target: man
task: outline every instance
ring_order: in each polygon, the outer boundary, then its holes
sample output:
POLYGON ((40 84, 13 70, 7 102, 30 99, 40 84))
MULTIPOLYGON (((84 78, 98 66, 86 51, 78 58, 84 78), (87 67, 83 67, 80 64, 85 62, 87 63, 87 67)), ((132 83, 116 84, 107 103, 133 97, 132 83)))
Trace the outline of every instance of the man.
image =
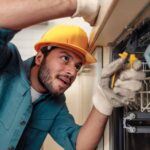
MULTIPOLYGON (((88 47, 88 40, 85 32, 79 26, 57 26, 47 32, 35 46, 37 53, 35 57, 31 58, 24 62, 21 59, 17 49, 10 41, 15 34, 17 30, 39 22, 58 17, 71 16, 75 10, 69 11, 70 9, 67 1, 63 2, 58 0, 54 1, 37 1, 35 0, 31 2, 29 0, 23 1, 15 0, 12 2, 7 3, 6 0, 1 2, 3 7, 1 8, 0 13, 3 13, 2 20, 0 23, 0 36, 0 74, 0 136, 2 137, 0 141, 0 149, 5 150, 39 150, 48 132, 65 150, 94 150, 103 133, 106 122, 114 107, 125 105, 134 98, 135 91, 137 91, 141 88, 141 84, 140 80, 145 76, 139 71, 136 63, 134 69, 129 69, 122 73, 114 88, 118 94, 116 94, 108 87, 108 83, 110 76, 122 67, 125 61, 126 57, 121 58, 111 64, 103 70, 101 84, 96 86, 93 98, 93 108, 87 120, 82 127, 78 126, 74 121, 72 116, 69 113, 65 103, 64 91, 71 86, 76 77, 77 73, 80 69, 82 65, 87 64, 94 63, 95 61, 94 57, 87 51, 88 47), (30 11, 26 9, 26 8, 30 3, 35 4, 30 11), (7 8, 6 4, 11 7, 4 14, 3 11, 7 8), (58 6, 56 11, 54 13, 54 6, 58 6), (59 7, 60 2, 63 6, 59 7), (13 16, 11 13, 13 9, 13 16), (136 85, 136 90, 134 85, 136 85)), ((76 12, 81 12, 78 6, 76 12)))

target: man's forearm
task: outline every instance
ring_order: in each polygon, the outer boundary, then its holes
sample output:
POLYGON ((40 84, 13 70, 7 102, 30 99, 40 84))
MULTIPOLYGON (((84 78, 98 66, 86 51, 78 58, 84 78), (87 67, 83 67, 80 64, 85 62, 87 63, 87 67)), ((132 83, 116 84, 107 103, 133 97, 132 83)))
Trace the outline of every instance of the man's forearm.
POLYGON ((107 120, 108 120, 108 117, 102 114, 95 109, 95 108, 94 106, 87 120, 81 129, 77 138, 76 150, 94 150, 98 144, 103 134, 107 120))
POLYGON ((70 16, 75 12, 77 6, 76 1, 77 0, 1 0, 0 13, 0 27, 15 29, 21 29, 28 26, 38 23, 52 19, 53 19, 70 16))

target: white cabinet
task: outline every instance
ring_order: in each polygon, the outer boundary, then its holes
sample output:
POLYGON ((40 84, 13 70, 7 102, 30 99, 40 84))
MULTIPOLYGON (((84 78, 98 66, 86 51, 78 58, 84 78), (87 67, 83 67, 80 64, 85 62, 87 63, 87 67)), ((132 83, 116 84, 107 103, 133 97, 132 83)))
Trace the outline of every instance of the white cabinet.
MULTIPOLYGON (((138 21, 138 19, 140 16, 143 10, 150 5, 150 1, 148 0, 101 0, 102 5, 101 8, 96 25, 93 29, 91 33, 90 41, 90 45, 91 51, 94 51, 95 47, 98 46, 107 46, 112 43, 115 42, 118 37, 129 28, 130 28, 131 23, 134 21, 138 21)), ((147 12, 147 16, 150 15, 148 11, 147 12)))

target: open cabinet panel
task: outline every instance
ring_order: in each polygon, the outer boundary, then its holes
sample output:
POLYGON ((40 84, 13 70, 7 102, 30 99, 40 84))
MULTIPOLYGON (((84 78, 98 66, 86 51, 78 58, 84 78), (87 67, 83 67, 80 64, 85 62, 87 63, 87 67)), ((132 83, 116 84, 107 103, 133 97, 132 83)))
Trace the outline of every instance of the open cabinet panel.
POLYGON ((90 49, 92 53, 94 51, 96 46, 107 46, 115 41, 123 32, 127 32, 128 28, 130 28, 130 25, 137 16, 139 16, 142 11, 146 11, 145 10, 148 5, 150 5, 150 1, 148 0, 104 0, 100 0, 101 4, 101 8, 96 25, 92 30, 90 38, 90 49))

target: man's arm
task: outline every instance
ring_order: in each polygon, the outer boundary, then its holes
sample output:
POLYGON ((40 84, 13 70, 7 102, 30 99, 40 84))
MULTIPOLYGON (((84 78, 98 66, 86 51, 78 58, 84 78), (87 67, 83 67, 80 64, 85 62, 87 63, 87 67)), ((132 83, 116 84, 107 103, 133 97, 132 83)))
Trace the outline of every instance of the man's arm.
POLYGON ((100 4, 99 0, 48 0, 1 0, 0 11, 0 28, 21 29, 38 23, 54 19, 65 17, 83 17, 85 21, 86 21, 92 25, 96 22, 97 17, 99 13, 100 8, 100 4))
POLYGON ((108 120, 108 116, 111 115, 113 107, 110 102, 109 99, 111 99, 111 97, 109 87, 109 79, 114 72, 120 69, 123 65, 125 61, 126 60, 121 58, 111 63, 107 66, 103 68, 101 75, 101 83, 97 83, 95 88, 94 91, 92 99, 93 105, 94 105, 90 114, 87 120, 81 129, 77 138, 77 142, 76 149, 79 150, 95 150, 95 149, 103 134, 107 120, 108 120), (105 74, 107 78, 103 80, 103 77, 105 74), (103 89, 107 88, 106 89, 106 90, 103 89))
POLYGON ((88 118, 83 126, 80 130, 79 134, 77 138, 76 150, 95 150, 95 149, 99 142, 103 134, 108 117, 108 116, 105 115, 96 110, 95 107, 93 107, 91 113, 90 111, 90 116, 89 114, 88 118))
POLYGON ((60 18, 63 17, 72 16, 76 9, 77 5, 77 4, 76 0, 1 0, 0 13, 0 27, 8 28, 13 29, 21 29, 25 27, 38 23, 52 19, 60 18))
POLYGON ((120 107, 128 105, 131 101, 133 103, 135 100, 136 91, 137 93, 142 87, 142 81, 145 77, 145 73, 141 71, 141 67, 142 63, 139 60, 135 61, 132 68, 127 69, 127 67, 125 67, 125 70, 122 70, 125 62, 127 56, 125 57, 119 58, 111 63, 107 66, 103 68, 101 75, 101 78, 100 83, 97 83, 94 92, 92 99, 94 105, 92 110, 87 120, 81 129, 77 138, 76 149, 79 150, 94 150, 103 134, 104 129, 108 118, 111 114, 114 107, 120 107), (113 90, 109 87, 110 83, 110 79, 113 74, 122 69, 118 78, 115 83, 113 90))

